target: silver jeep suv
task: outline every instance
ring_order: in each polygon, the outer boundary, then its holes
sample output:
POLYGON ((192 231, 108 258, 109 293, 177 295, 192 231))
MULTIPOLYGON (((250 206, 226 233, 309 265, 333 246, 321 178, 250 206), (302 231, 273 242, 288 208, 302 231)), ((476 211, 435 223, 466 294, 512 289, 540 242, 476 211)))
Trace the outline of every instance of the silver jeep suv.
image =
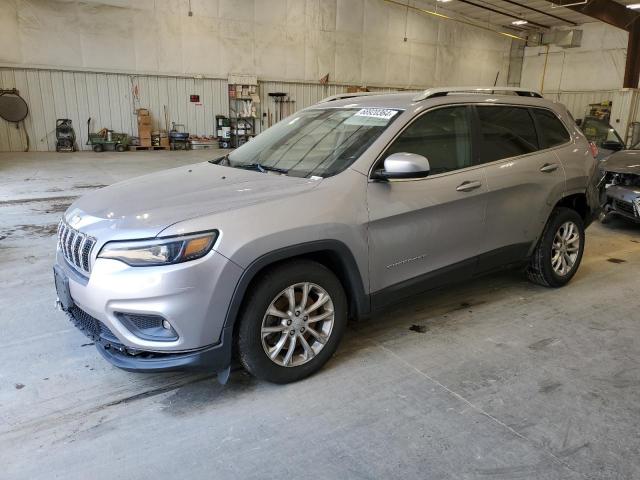
POLYGON ((538 93, 519 89, 464 89, 431 89, 420 94, 410 93, 333 97, 290 116, 231 153, 216 160, 148 175, 104 188, 79 199, 66 212, 60 224, 55 277, 59 305, 82 331, 95 340, 98 351, 117 367, 133 371, 157 371, 190 368, 209 369, 225 379, 234 353, 248 372, 268 381, 283 383, 298 380, 318 370, 336 350, 349 317, 364 317, 386 305, 455 281, 464 280, 508 266, 524 266, 531 281, 550 287, 562 287, 574 276, 582 258, 585 227, 591 222, 598 204, 596 165, 588 143, 563 106, 542 99, 538 93))

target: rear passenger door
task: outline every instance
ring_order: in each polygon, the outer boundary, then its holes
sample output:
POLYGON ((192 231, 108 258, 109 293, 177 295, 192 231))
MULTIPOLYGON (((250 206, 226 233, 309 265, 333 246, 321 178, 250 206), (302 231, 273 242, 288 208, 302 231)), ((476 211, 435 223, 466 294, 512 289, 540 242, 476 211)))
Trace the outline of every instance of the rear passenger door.
POLYGON ((485 270, 524 258, 542 230, 554 205, 561 197, 565 188, 565 175, 562 165, 552 147, 571 141, 570 137, 563 125, 551 110, 516 106, 490 105, 477 105, 476 116, 479 125, 480 149, 479 162, 485 166, 488 185, 486 231, 479 268, 485 270))

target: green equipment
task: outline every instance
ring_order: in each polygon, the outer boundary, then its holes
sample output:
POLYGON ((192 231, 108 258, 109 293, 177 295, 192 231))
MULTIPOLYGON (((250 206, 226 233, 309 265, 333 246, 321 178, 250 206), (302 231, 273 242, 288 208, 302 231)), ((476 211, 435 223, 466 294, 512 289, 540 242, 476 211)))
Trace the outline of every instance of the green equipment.
POLYGON ((98 133, 90 133, 90 128, 91 116, 87 122, 87 126, 88 136, 87 145, 92 145, 93 152, 101 152, 105 150, 114 150, 119 152, 123 152, 127 150, 130 143, 130 135, 123 133, 117 133, 105 128, 101 129, 98 133))

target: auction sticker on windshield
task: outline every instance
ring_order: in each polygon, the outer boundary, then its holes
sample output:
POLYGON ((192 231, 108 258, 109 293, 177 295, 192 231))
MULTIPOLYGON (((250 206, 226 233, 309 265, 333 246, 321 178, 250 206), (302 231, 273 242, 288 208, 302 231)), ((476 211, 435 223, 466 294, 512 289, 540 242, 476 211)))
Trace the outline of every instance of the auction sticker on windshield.
POLYGON ((388 120, 394 116, 399 112, 396 110, 389 109, 371 108, 363 108, 355 114, 355 116, 366 117, 370 117, 388 120))

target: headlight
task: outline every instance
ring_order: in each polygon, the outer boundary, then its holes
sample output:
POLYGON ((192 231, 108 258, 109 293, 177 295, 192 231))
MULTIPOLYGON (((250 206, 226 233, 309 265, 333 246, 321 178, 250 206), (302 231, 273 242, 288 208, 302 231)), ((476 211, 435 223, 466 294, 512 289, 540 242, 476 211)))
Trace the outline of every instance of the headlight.
POLYGON ((177 237, 170 237, 161 239, 123 242, 118 241, 106 243, 97 257, 106 258, 119 260, 131 266, 153 266, 179 263, 203 257, 210 251, 218 236, 218 231, 209 232, 177 237))

